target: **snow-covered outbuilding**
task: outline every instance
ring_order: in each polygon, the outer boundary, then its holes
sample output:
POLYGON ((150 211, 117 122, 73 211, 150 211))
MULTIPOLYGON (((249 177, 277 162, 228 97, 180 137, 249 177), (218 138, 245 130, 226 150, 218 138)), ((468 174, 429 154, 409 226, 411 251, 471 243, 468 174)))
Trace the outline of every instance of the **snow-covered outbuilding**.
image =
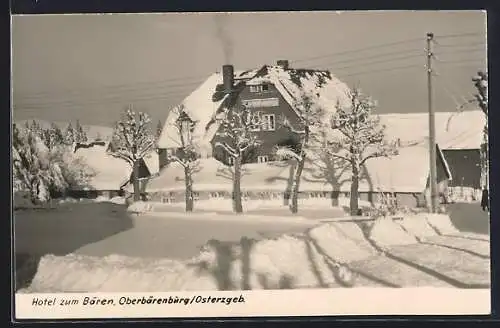
MULTIPOLYGON (((399 205, 404 205, 412 207, 425 205, 424 195, 428 186, 430 167, 429 152, 426 144, 416 144, 400 148, 399 155, 389 158, 377 158, 367 161, 362 169, 361 178, 359 186, 360 198, 368 201, 377 202, 381 193, 394 195, 399 205)), ((346 197, 350 194, 351 180, 351 173, 350 168, 346 163, 339 160, 331 160, 316 158, 306 162, 300 185, 301 197, 310 198, 331 198, 333 203, 340 197, 346 197)), ((263 163, 250 163, 243 166, 243 174, 241 184, 244 196, 253 199, 265 199, 272 198, 283 199, 288 192, 291 185, 293 162, 283 161, 275 161, 263 163)), ((201 159, 200 164, 193 177, 194 182, 193 187, 196 198, 201 199, 230 197, 232 189, 232 167, 226 165, 213 158, 201 159)), ((184 172, 182 167, 176 163, 172 163, 161 171, 159 176, 149 181, 147 191, 151 200, 165 202, 184 202, 184 172)), ((451 178, 451 174, 443 154, 438 147, 437 169, 438 185, 442 197, 451 178)))
MULTIPOLYGON (((477 190, 481 188, 480 150, 483 143, 483 130, 487 119, 484 113, 480 110, 469 110, 460 112, 438 112, 435 114, 436 130, 436 139, 447 161, 454 179, 450 185, 451 186, 458 189, 468 188, 477 190)), ((386 136, 392 140, 399 140, 401 144, 416 143, 424 143, 428 135, 428 115, 425 111, 421 113, 412 113, 380 114, 381 121, 386 127, 386 136)))
MULTIPOLYGON (((84 165, 89 169, 92 174, 90 181, 84 186, 70 191, 70 195, 77 197, 85 197, 94 198, 98 196, 114 197, 121 194, 131 182, 132 176, 132 168, 127 162, 111 155, 108 151, 109 143, 105 142, 92 142, 94 143, 77 145, 75 149, 74 155, 81 160, 84 165)), ((158 155, 154 150, 142 160, 139 169, 139 179, 148 179, 158 174, 158 155)))

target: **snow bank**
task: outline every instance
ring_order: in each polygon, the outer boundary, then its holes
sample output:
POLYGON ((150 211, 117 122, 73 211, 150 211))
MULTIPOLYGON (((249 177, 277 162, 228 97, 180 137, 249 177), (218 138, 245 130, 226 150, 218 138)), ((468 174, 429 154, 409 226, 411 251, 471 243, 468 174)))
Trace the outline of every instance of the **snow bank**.
POLYGON ((415 215, 407 216, 398 222, 403 228, 405 230, 409 233, 414 236, 418 239, 423 239, 429 237, 436 236, 437 232, 430 226, 426 219, 427 214, 419 214, 415 215))
POLYGON ((126 204, 126 200, 125 197, 121 197, 117 196, 118 197, 114 197, 106 201, 114 204, 122 205, 126 204))
POLYGON ((113 255, 102 258, 70 254, 63 257, 48 255, 41 259, 37 272, 28 290, 32 293, 41 292, 142 292, 149 291, 153 292, 187 290, 215 290, 217 286, 211 276, 205 273, 195 266, 189 266, 179 261, 142 259, 113 255))
MULTIPOLYGON (((61 257, 50 255, 44 256, 41 260, 36 274, 29 289, 21 292, 116 292, 206 290, 278 289, 354 286, 358 277, 345 265, 376 257, 379 253, 372 243, 384 247, 396 245, 418 244, 416 237, 427 237, 436 234, 426 221, 448 234, 456 230, 450 229, 449 218, 445 215, 426 215, 407 217, 399 221, 388 218, 376 220, 368 229, 368 238, 358 223, 348 222, 326 223, 310 229, 304 233, 257 240, 243 238, 238 242, 224 242, 213 240, 207 242, 198 255, 189 260, 177 261, 166 259, 144 259, 113 255, 102 258, 71 254, 61 257)), ((143 211, 149 204, 142 202, 137 202, 128 208, 138 212, 143 211)))
POLYGON ((373 248, 365 237, 362 230, 357 224, 349 222, 342 222, 344 223, 328 224, 322 225, 312 229, 309 231, 309 235, 328 256, 339 262, 344 263, 361 260, 377 254, 376 250, 373 248))
POLYGON ((459 231, 453 224, 449 215, 443 214, 432 214, 428 213, 427 215, 426 213, 426 219, 430 226, 434 228, 438 233, 442 235, 459 233, 459 231))
POLYGON ((347 252, 346 247, 353 247, 357 242, 350 243, 342 239, 355 240, 361 239, 361 233, 352 226, 342 226, 334 237, 332 224, 325 224, 308 234, 284 235, 274 239, 252 240, 244 238, 238 243, 227 243, 213 240, 207 243, 196 257, 186 261, 176 261, 165 259, 144 259, 113 255, 102 258, 71 254, 63 257, 48 255, 41 259, 37 272, 28 291, 33 292, 98 292, 175 291, 182 290, 265 289, 350 286, 355 282, 355 277, 350 270, 339 262, 363 258, 375 253, 368 250, 368 245, 359 244, 357 253, 349 250, 351 257, 339 256, 343 251, 347 252), (324 252, 330 252, 326 257, 324 252))
MULTIPOLYGON (((274 289, 308 287, 318 287, 320 281, 324 284, 335 284, 335 279, 333 273, 319 253, 299 236, 285 235, 275 239, 267 239, 260 241, 254 241, 243 239, 239 244, 232 246, 230 252, 234 258, 227 270, 227 275, 234 289, 274 289)), ((221 270, 221 255, 226 252, 218 246, 218 242, 213 242, 209 247, 212 257, 207 263, 209 268, 216 272, 221 270)))
POLYGON ((369 233, 369 238, 377 244, 383 247, 398 245, 405 245, 417 243, 417 239, 412 235, 403 229, 403 227, 390 218, 380 218, 375 221, 372 226, 369 233))

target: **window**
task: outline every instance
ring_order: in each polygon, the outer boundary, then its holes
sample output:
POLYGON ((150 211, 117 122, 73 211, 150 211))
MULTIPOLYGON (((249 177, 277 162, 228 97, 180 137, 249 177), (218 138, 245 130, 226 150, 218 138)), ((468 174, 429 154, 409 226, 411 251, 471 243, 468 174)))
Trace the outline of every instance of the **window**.
POLYGON ((257 162, 260 163, 264 163, 269 161, 269 160, 268 156, 258 156, 257 158, 257 162))
POLYGON ((227 161, 229 165, 234 165, 234 158, 229 156, 227 161))
POLYGON ((260 112, 254 112, 253 114, 252 112, 250 119, 250 123, 249 130, 254 132, 259 131, 260 131, 260 120, 261 122, 260 116, 260 112))
POLYGON ((225 197, 225 193, 223 192, 210 192, 209 197, 214 199, 223 198, 225 197))
POLYGON ((164 203, 174 203, 176 199, 175 195, 172 193, 169 193, 165 194, 161 194, 161 202, 164 203))
POLYGON ((265 131, 274 131, 275 129, 275 115, 273 114, 266 114, 262 116, 262 130, 265 131))
POLYGON ((269 85, 267 84, 263 84, 259 85, 250 85, 250 92, 255 93, 265 92, 269 91, 269 85))

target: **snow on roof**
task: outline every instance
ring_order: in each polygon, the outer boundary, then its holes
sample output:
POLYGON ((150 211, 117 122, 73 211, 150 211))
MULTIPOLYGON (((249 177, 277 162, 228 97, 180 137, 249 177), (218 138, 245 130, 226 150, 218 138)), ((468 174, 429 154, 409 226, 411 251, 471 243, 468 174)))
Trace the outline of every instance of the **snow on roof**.
MULTIPOLYGON (((199 140, 203 140, 206 134, 205 129, 227 96, 217 101, 212 101, 212 96, 215 92, 216 86, 222 83, 222 74, 218 73, 214 73, 202 84, 182 101, 181 105, 184 107, 184 111, 195 124, 193 133, 193 137, 199 140)), ((181 146, 178 133, 173 126, 179 115, 178 110, 171 110, 168 115, 158 142, 159 148, 173 148, 181 146)))
MULTIPOLYGON (((399 155, 389 158, 377 158, 368 160, 361 173, 359 188, 360 192, 374 191, 419 193, 425 190, 429 172, 429 162, 428 149, 424 144, 400 148, 399 155)), ((303 172, 300 187, 302 191, 331 191, 350 192, 351 169, 342 162, 328 162, 315 159, 307 162, 303 172)), ((243 190, 284 192, 290 182, 293 162, 269 162, 269 163, 245 164, 241 184, 243 190)), ((193 176, 193 187, 195 191, 232 191, 231 168, 230 168, 212 158, 201 160, 199 169, 193 176)), ((184 171, 180 165, 173 163, 161 171, 159 176, 149 181, 146 188, 147 192, 170 191, 184 191, 184 171)))
POLYGON ((304 94, 312 96, 316 98, 317 105, 321 107, 330 113, 334 113, 336 109, 337 101, 339 101, 343 104, 347 104, 348 99, 347 94, 349 90, 348 86, 330 73, 329 71, 305 69, 284 69, 279 66, 265 66, 256 76, 248 81, 247 84, 259 84, 265 82, 269 82, 275 85, 275 86, 292 108, 296 109, 297 103, 304 94))
POLYGON ((88 185, 90 190, 118 190, 128 181, 132 171, 131 167, 123 160, 112 156, 106 152, 107 146, 94 145, 93 147, 87 148, 80 148, 75 152, 75 156, 81 158, 85 164, 89 166, 91 170, 95 173, 88 185))
MULTIPOLYGON (((318 105, 322 106, 328 112, 334 112, 337 102, 346 103, 348 86, 326 71, 298 69, 284 69, 279 66, 266 66, 259 69, 246 71, 235 71, 235 79, 236 83, 243 81, 248 84, 268 82, 274 84, 283 97, 294 109, 304 93, 317 97, 318 105)), ((181 102, 187 115, 196 123, 194 128, 193 137, 204 146, 208 147, 218 127, 217 123, 213 123, 215 115, 227 97, 227 95, 216 101, 212 99, 218 85, 223 83, 222 73, 215 73, 181 102)), ((158 143, 160 148, 170 148, 179 147, 180 143, 178 133, 172 126, 178 116, 177 110, 170 110, 158 143)))
POLYGON ((158 174, 160 170, 159 167, 159 157, 157 152, 156 151, 152 151, 147 155, 143 157, 145 165, 149 168, 148 169, 150 174, 153 175, 158 174))
MULTIPOLYGON (((436 128, 436 139, 442 150, 451 149, 479 149, 483 139, 483 129, 486 122, 486 117, 481 110, 471 110, 473 111, 453 112, 436 112, 435 116, 436 128)), ((380 114, 381 123, 386 125, 386 134, 388 139, 394 140, 399 138, 403 142, 422 142, 428 138, 428 113, 411 113, 401 114, 397 114, 380 114)))

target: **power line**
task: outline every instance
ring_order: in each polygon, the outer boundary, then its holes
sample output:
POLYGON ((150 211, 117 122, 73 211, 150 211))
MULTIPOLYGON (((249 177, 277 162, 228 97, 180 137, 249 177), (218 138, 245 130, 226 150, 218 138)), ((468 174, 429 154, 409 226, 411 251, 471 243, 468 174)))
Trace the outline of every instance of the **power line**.
MULTIPOLYGON (((134 87, 130 87, 127 89, 123 89, 113 88, 113 90, 107 90, 104 88, 99 88, 91 92, 95 94, 106 93, 107 95, 118 94, 128 94, 132 92, 141 91, 147 91, 157 89, 175 88, 184 87, 189 87, 194 85, 198 85, 203 81, 197 81, 195 82, 179 84, 161 85, 139 88, 134 87)), ((38 93, 38 95, 25 96, 14 94, 15 98, 21 98, 27 100, 35 100, 50 97, 56 96, 59 94, 66 96, 88 96, 83 88, 77 90, 69 91, 63 91, 47 93, 38 93)))
POLYGON ((91 97, 74 97, 54 98, 46 97, 48 98, 33 99, 28 101, 16 99, 12 102, 18 106, 35 106, 41 104, 56 105, 60 105, 77 102, 82 103, 104 102, 114 100, 131 101, 135 99, 142 99, 160 96, 169 96, 184 95, 193 91, 187 88, 180 90, 172 90, 161 92, 137 93, 133 94, 129 93, 104 94, 100 95, 94 95, 91 97))
MULTIPOLYGON (((459 101, 458 102, 458 97, 456 97, 455 93, 454 93, 448 88, 448 84, 439 74, 435 74, 434 76, 439 78, 438 79, 439 84, 441 87, 445 92, 452 100, 455 104, 457 108, 458 107, 463 103, 459 101)), ((462 94, 462 99, 466 98, 463 95, 462 94)))
POLYGON ((65 107, 80 106, 103 105, 107 104, 120 103, 127 104, 139 102, 143 102, 163 100, 167 100, 178 97, 181 97, 185 95, 185 93, 175 93, 171 94, 155 95, 143 97, 134 97, 129 99, 125 99, 122 97, 118 97, 103 99, 97 99, 78 101, 63 101, 47 102, 35 104, 21 104, 23 103, 16 104, 15 102, 13 107, 17 110, 30 109, 43 109, 52 106, 67 106, 65 107))
POLYGON ((459 64, 473 62, 482 62, 486 60, 478 58, 476 59, 470 58, 472 59, 453 60, 447 61, 442 60, 438 60, 439 63, 440 61, 440 65, 446 65, 459 64))
POLYGON ((438 49, 439 48, 461 48, 465 47, 482 46, 486 46, 486 43, 482 42, 475 43, 457 44, 442 44, 438 42, 434 42, 438 49))
POLYGON ((411 43, 417 41, 421 41, 421 39, 419 38, 412 38, 414 39, 409 39, 393 42, 376 45, 367 47, 361 48, 345 51, 333 53, 317 56, 304 58, 293 60, 290 61, 293 63, 297 63, 306 61, 310 61, 318 59, 344 55, 355 53, 363 52, 369 50, 382 48, 397 45, 411 43))
POLYGON ((425 66, 423 65, 419 65, 413 64, 415 65, 410 65, 394 67, 376 70, 372 70, 366 71, 357 72, 350 74, 340 76, 342 77, 346 77, 362 75, 377 73, 389 72, 391 71, 408 69, 413 68, 422 68, 425 66))
POLYGON ((101 103, 106 103, 115 101, 122 102, 146 101, 150 99, 154 99, 159 96, 166 97, 174 97, 178 96, 183 95, 191 91, 187 90, 185 92, 165 93, 145 94, 141 94, 132 96, 128 95, 115 95, 112 97, 103 97, 99 98, 95 97, 94 98, 76 99, 47 100, 46 98, 44 101, 25 103, 27 102, 15 102, 14 100, 14 105, 21 107, 34 107, 42 105, 48 106, 53 105, 62 105, 78 103, 88 104, 101 103))
MULTIPOLYGON (((480 52, 478 51, 486 52, 487 49, 485 48, 474 48, 456 49, 451 49, 445 48, 441 50, 439 50, 439 53, 448 54, 457 54, 471 52, 480 52)), ((438 52, 434 51, 434 55, 435 54, 438 52)))
POLYGON ((357 58, 342 60, 324 63, 317 64, 315 65, 311 65, 305 68, 311 68, 321 66, 330 66, 336 64, 344 63, 348 63, 360 61, 364 61, 375 58, 383 58, 387 56, 390 56, 398 54, 415 54, 417 50, 413 50, 395 51, 394 52, 384 53, 370 56, 361 58, 357 58))
POLYGON ((469 33, 461 33, 455 34, 441 35, 437 36, 437 39, 448 39, 457 38, 474 36, 485 35, 485 32, 471 32, 469 33))
POLYGON ((375 64, 382 63, 390 62, 400 60, 404 60, 422 56, 421 54, 418 54, 414 55, 402 56, 394 58, 390 58, 382 60, 374 61, 366 63, 362 63, 354 65, 345 66, 341 67, 333 67, 333 69, 339 70, 348 69, 348 68, 371 65, 375 64))
MULTIPOLYGON (((103 97, 95 97, 95 94, 93 99, 86 99, 82 101, 91 105, 92 100, 104 102, 112 100, 123 95, 128 99, 130 99, 130 93, 125 90, 121 90, 118 92, 112 93, 108 93, 103 97)), ((391 61, 402 60, 419 56, 415 54, 415 55, 404 56, 394 57, 387 59, 362 63, 355 65, 340 67, 335 69, 345 69, 355 67, 370 65, 391 61)), ((54 105, 59 104, 57 105, 71 104, 80 100, 76 99, 73 99, 65 99, 58 101, 53 101, 45 102, 45 105, 54 104, 54 105)), ((141 94, 141 93, 135 96, 135 100, 143 100, 136 97, 150 97, 145 100, 158 96, 155 94, 141 94)), ((195 84, 199 84, 199 82, 194 83, 189 83, 174 85, 170 86, 190 86, 195 84)), ((22 102, 17 106, 28 106, 34 104, 27 104, 22 102)), ((37 98, 27 98, 30 100, 36 100, 44 98, 40 96, 37 98)), ((357 75, 362 74, 365 72, 357 72, 351 75, 357 75)), ((395 52, 398 53, 408 53, 408 50, 403 52, 395 52)), ((381 55, 390 55, 386 53, 387 54, 381 54, 376 57, 381 57, 381 55)), ((167 95, 172 95, 172 93, 167 93, 167 95)), ((127 102, 124 100, 120 99, 120 101, 127 102)), ((391 67, 389 70, 393 70, 391 67)), ((386 68, 384 71, 388 70, 386 68)))
MULTIPOLYGON (((114 89, 129 88, 131 87, 136 88, 137 86, 144 85, 145 88, 151 85, 162 85, 168 82, 173 82, 187 80, 191 80, 195 79, 200 80, 208 77, 209 73, 207 75, 191 76, 171 78, 157 81, 142 81, 131 83, 120 84, 106 85, 91 87, 87 87, 79 88, 78 91, 104 90, 114 89)), ((34 92, 29 94, 36 95, 40 94, 42 95, 51 94, 51 91, 43 91, 39 92, 34 92)), ((59 92, 70 92, 72 90, 64 89, 59 92)), ((198 83, 197 81, 192 83, 198 83)))
MULTIPOLYGON (((297 63, 308 61, 312 61, 318 59, 344 55, 355 53, 362 52, 369 50, 377 49, 387 47, 398 45, 406 44, 414 42, 421 41, 421 38, 413 38, 409 39, 392 42, 361 48, 345 51, 327 54, 318 56, 302 58, 293 60, 290 62, 297 63)), ((483 32, 472 32, 468 33, 454 34, 443 35, 438 38, 446 39, 471 36, 482 35, 485 33, 483 32)))

